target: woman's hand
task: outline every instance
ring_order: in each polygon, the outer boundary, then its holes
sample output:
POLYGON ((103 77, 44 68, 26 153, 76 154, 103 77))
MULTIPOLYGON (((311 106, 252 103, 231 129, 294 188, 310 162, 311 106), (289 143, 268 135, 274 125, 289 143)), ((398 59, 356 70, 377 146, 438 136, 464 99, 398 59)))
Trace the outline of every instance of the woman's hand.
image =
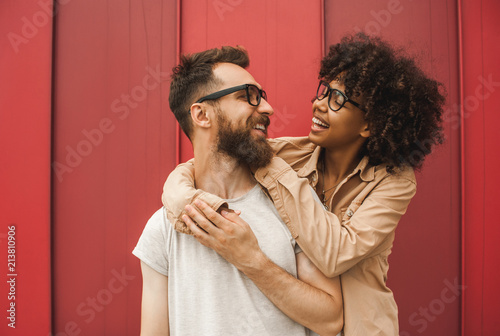
POLYGON ((240 211, 234 211, 227 209, 223 209, 220 215, 201 200, 195 200, 194 203, 202 212, 200 213, 196 208, 191 205, 187 205, 185 209, 188 215, 184 215, 182 218, 186 224, 193 233, 195 238, 202 244, 214 250, 226 260, 243 272, 250 269, 258 268, 260 263, 267 259, 259 247, 257 239, 250 227, 244 220, 239 217, 240 211))

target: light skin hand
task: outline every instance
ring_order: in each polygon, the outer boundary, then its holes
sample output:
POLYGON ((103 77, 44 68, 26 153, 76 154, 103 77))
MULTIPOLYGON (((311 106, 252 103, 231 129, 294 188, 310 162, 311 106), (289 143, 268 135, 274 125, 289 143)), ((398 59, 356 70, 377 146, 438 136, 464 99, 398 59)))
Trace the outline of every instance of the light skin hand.
POLYGON ((186 211, 189 216, 184 215, 182 219, 193 233, 195 238, 202 244, 214 250, 225 259, 243 272, 247 269, 256 267, 256 263, 266 257, 259 247, 257 239, 248 224, 239 217, 239 211, 234 212, 226 210, 222 210, 220 215, 212 209, 205 203, 197 199, 194 203, 199 209, 203 211, 204 215, 197 211, 193 206, 189 205, 185 207, 186 211))

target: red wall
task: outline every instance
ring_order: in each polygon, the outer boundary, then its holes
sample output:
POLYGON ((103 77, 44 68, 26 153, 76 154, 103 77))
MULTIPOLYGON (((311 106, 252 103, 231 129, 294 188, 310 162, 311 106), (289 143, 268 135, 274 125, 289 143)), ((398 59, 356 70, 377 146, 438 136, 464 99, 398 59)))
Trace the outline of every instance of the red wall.
POLYGON ((0 335, 33 335, 33 332, 45 335, 49 333, 51 316, 50 249, 50 184, 51 98, 52 36, 52 20, 49 14, 34 1, 5 0, 0 2, 0 158, 0 188, 2 196, 0 204, 0 317, 0 335), (8 326, 10 314, 10 303, 15 303, 15 329, 8 326), (9 254, 7 248, 9 242, 15 241, 15 254, 9 254), (10 226, 15 226, 15 233, 9 234, 10 226), (15 260, 8 259, 8 255, 15 255, 15 260), (6 281, 14 279, 8 286, 6 281), (16 240, 8 240, 12 236, 16 240), (15 264, 8 264, 12 260, 15 264))
POLYGON ((464 281, 467 287, 464 293, 463 326, 464 335, 500 335, 500 325, 498 318, 498 303, 500 299, 500 291, 498 283, 500 276, 500 246, 499 242, 500 232, 498 216, 496 212, 500 198, 500 189, 496 177, 500 163, 498 134, 500 97, 500 66, 498 61, 500 28, 498 21, 500 10, 500 2, 492 0, 483 1, 463 0, 461 4, 461 20, 462 44, 461 48, 462 62, 461 66, 463 89, 461 97, 462 122, 463 180, 462 190, 463 200, 463 241, 464 263, 463 267, 464 281))
POLYGON ((60 6, 56 17, 54 99, 54 161, 58 166, 53 171, 53 199, 54 326, 54 333, 68 336, 71 329, 82 335, 139 335, 141 283, 139 261, 131 253, 148 218, 161 206, 160 197, 163 182, 175 164, 175 122, 168 108, 168 76, 176 61, 176 34, 177 28, 176 1, 153 0, 124 2, 92 0, 80 1, 75 0, 60 6))
MULTIPOLYGON (((326 47, 349 30, 366 30, 394 41, 418 56, 424 69, 446 85, 448 97, 444 123, 447 142, 430 157, 418 178, 418 193, 398 229, 388 280, 400 307, 401 335, 470 335, 498 335, 500 330, 495 320, 500 293, 498 289, 499 235, 493 211, 500 196, 493 178, 499 150, 493 134, 498 117, 500 71, 496 61, 499 5, 495 0, 432 1, 390 0, 346 2, 334 1, 303 1, 187 0, 102 1, 60 0, 52 37, 52 20, 45 20, 48 0, 28 3, 8 0, 0 2, 0 88, 2 161, 0 176, 3 198, 1 209, 0 247, 6 259, 7 226, 16 223, 18 311, 16 330, 0 324, 1 335, 94 335, 135 335, 139 334, 141 282, 139 262, 130 254, 148 217, 159 207, 162 183, 177 161, 191 158, 191 148, 185 137, 180 137, 168 105, 168 76, 180 52, 193 52, 216 46, 241 44, 248 49, 251 59, 250 71, 265 88, 275 111, 270 132, 272 136, 307 134, 310 123, 310 99, 316 87, 318 65, 326 47), (9 39, 11 31, 25 39, 15 49, 9 39), (467 288, 455 292, 454 282, 467 288), (53 268, 51 280, 50 248, 53 268)), ((1 271, 0 307, 7 307, 6 271, 1 271)))

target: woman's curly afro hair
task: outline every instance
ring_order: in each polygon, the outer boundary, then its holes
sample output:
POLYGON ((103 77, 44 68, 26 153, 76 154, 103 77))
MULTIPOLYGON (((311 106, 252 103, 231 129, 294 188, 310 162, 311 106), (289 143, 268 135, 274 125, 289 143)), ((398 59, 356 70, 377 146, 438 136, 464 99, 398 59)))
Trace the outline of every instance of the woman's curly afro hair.
POLYGON ((430 153, 433 146, 443 142, 441 122, 445 98, 442 93, 443 87, 440 83, 427 77, 416 65, 413 59, 406 57, 401 50, 396 50, 379 38, 359 33, 342 38, 340 43, 331 46, 328 55, 321 60, 320 78, 329 82, 337 78, 343 83, 348 97, 361 97, 362 102, 361 109, 365 111, 365 120, 369 123, 370 135, 361 154, 369 156, 370 165, 385 163, 390 171, 394 168, 409 165, 416 169, 421 168, 425 156, 430 153))

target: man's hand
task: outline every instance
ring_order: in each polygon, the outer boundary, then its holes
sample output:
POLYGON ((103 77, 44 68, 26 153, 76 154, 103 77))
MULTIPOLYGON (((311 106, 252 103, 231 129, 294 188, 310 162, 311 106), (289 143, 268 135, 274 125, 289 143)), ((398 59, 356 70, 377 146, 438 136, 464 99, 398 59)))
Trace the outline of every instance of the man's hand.
POLYGON ((197 211, 193 206, 189 205, 185 207, 187 214, 182 217, 184 221, 193 233, 195 238, 202 244, 214 250, 230 263, 243 272, 253 269, 258 268, 261 263, 267 261, 267 258, 260 248, 256 237, 248 224, 244 220, 239 217, 240 211, 230 212, 230 210, 222 210, 220 215, 201 200, 196 200, 194 203, 202 212, 197 211))

